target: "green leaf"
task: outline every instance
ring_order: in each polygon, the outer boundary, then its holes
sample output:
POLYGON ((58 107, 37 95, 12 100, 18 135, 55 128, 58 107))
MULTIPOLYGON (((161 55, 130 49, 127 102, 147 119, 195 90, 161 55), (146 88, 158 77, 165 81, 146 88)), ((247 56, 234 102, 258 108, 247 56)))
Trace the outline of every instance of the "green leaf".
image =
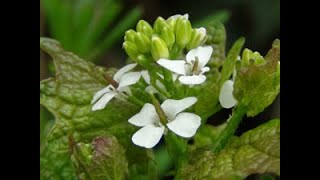
POLYGON ((68 132, 80 131, 105 127, 111 127, 112 125, 126 121, 134 114, 138 111, 138 107, 123 101, 113 100, 110 103, 106 108, 100 111, 91 111, 91 105, 90 103, 94 93, 106 86, 107 82, 104 80, 103 75, 108 72, 102 67, 95 67, 94 64, 85 61, 70 52, 65 52, 57 41, 43 38, 40 41, 40 48, 51 55, 54 61, 56 68, 56 77, 45 80, 40 83, 40 103, 53 113, 56 118, 56 123, 53 128, 51 135, 53 139, 60 137, 68 132))
MULTIPOLYGON (((55 142, 65 138, 70 135, 74 136, 76 142, 90 143, 95 136, 106 135, 112 135, 116 137, 121 145, 127 150, 126 154, 129 164, 129 169, 138 169, 136 174, 150 176, 151 178, 156 175, 156 170, 154 169, 153 156, 152 152, 134 145, 131 141, 131 136, 139 129, 128 123, 127 120, 139 111, 139 107, 125 101, 121 101, 116 99, 111 100, 103 110, 97 111, 91 111, 91 100, 95 92, 106 86, 107 83, 102 76, 106 73, 112 76, 114 72, 112 72, 101 67, 97 67, 92 63, 83 60, 71 53, 63 50, 58 42, 54 40, 45 38, 40 38, 40 48, 47 53, 53 58, 56 68, 56 77, 41 81, 40 86, 40 103, 44 106, 54 115, 56 120, 52 128, 47 137, 48 141, 47 146, 53 146, 55 142)), ((62 150, 67 152, 68 146, 64 142, 62 150)))
POLYGON ((215 126, 207 124, 204 125, 199 129, 194 137, 194 142, 191 146, 191 150, 195 150, 197 148, 207 146, 214 144, 221 133, 225 128, 227 124, 225 123, 222 124, 218 126, 215 126))
POLYGON ((234 88, 234 95, 237 100, 242 104, 246 105, 248 109, 247 115, 252 117, 263 111, 264 109, 272 103, 280 91, 280 41, 276 40, 272 47, 264 58, 259 55, 258 53, 254 53, 249 50, 245 50, 241 61, 237 63, 236 70, 237 68, 237 75, 235 79, 234 88))
POLYGON ((230 78, 234 69, 236 61, 237 61, 237 57, 239 56, 241 49, 243 46, 245 42, 245 40, 242 36, 242 38, 240 38, 234 43, 232 47, 228 53, 228 54, 225 60, 224 61, 221 73, 220 85, 222 86, 223 83, 230 78))
POLYGON ((192 155, 188 165, 181 169, 175 179, 220 179, 243 179, 252 174, 272 173, 280 175, 280 119, 275 119, 245 133, 239 137, 235 137, 226 148, 217 154, 214 154, 210 151, 202 151, 196 150, 192 155))
POLYGON ((136 7, 128 12, 126 15, 110 32, 102 41, 98 43, 98 44, 88 56, 88 59, 91 60, 97 59, 104 53, 105 49, 107 49, 119 39, 122 37, 126 30, 127 30, 137 22, 142 13, 142 11, 140 7, 136 7))
POLYGON ((82 54, 88 55, 90 51, 94 48, 95 44, 101 36, 105 30, 110 29, 109 25, 120 13, 122 11, 120 11, 122 7, 119 1, 109 0, 99 0, 97 1, 90 1, 91 4, 93 4, 94 8, 92 11, 94 11, 93 17, 90 19, 90 23, 86 23, 87 27, 85 30, 84 35, 83 37, 79 39, 79 52, 84 53, 82 54))
POLYGON ((57 151, 57 149, 61 149, 60 144, 61 146, 60 142, 58 143, 54 143, 50 144, 50 146, 45 145, 45 144, 41 146, 40 153, 40 179, 43 180, 55 180, 59 179, 68 180, 76 180, 76 177, 75 170, 70 159, 70 155, 69 155, 68 151, 57 151))
POLYGON ((123 180, 128 174, 128 162, 125 155, 125 149, 118 143, 117 139, 113 136, 100 136, 95 138, 94 138, 91 144, 77 143, 73 145, 73 152, 72 159, 76 166, 78 171, 78 178, 83 180, 92 179, 118 180, 123 180))

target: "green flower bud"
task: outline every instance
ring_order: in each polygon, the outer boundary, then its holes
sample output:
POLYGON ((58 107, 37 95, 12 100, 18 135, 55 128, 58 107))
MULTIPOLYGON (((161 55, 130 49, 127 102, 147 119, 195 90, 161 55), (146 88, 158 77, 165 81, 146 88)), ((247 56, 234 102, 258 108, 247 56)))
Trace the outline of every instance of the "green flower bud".
POLYGON ((197 47, 203 43, 204 43, 204 42, 206 35, 206 29, 204 28, 199 28, 197 29, 193 29, 192 32, 190 40, 188 44, 187 45, 187 49, 189 50, 197 47))
POLYGON ((179 15, 174 15, 170 17, 166 20, 168 24, 171 28, 172 29, 174 30, 175 29, 175 25, 178 18, 186 18, 184 19, 188 20, 189 16, 188 14, 184 14, 183 16, 178 14, 179 15))
POLYGON ((159 34, 161 33, 161 31, 164 27, 168 27, 168 25, 166 21, 166 19, 165 21, 162 17, 158 17, 154 23, 154 31, 159 34))
POLYGON ((81 143, 77 143, 75 149, 76 150, 76 154, 75 155, 82 159, 88 164, 89 164, 89 161, 90 163, 92 157, 93 149, 92 145, 88 144, 81 143))
POLYGON ((159 60, 161 58, 168 58, 169 56, 169 54, 168 47, 167 47, 165 42, 160 38, 156 36, 153 36, 151 42, 151 53, 153 57, 155 60, 159 60))
POLYGON ((135 61, 137 56, 138 56, 139 53, 136 45, 133 43, 129 41, 125 41, 123 44, 123 47, 130 58, 135 61))
POLYGON ((143 20, 140 20, 137 25, 136 28, 137 32, 141 32, 142 33, 148 37, 151 38, 151 37, 153 33, 153 29, 149 23, 143 20))
POLYGON ((150 43, 151 43, 149 38, 147 36, 140 32, 138 32, 134 38, 135 45, 137 46, 139 52, 144 53, 145 53, 149 52, 150 48, 150 43))
POLYGON ((264 56, 261 56, 259 52, 253 52, 249 49, 245 48, 242 55, 242 60, 244 64, 244 65, 248 65, 253 63, 256 64, 263 64, 265 61, 263 57, 264 56))
POLYGON ((175 36, 173 30, 169 28, 169 26, 168 26, 166 27, 165 27, 162 29, 160 37, 164 40, 168 48, 171 49, 171 48, 175 41, 175 36))
POLYGON ((125 35, 124 40, 127 41, 134 42, 134 38, 136 35, 137 34, 134 30, 130 29, 131 30, 127 30, 125 33, 125 35))
POLYGON ((180 17, 177 21, 175 27, 176 43, 182 48, 184 48, 188 43, 191 37, 192 32, 192 28, 189 20, 184 19, 186 18, 180 17))

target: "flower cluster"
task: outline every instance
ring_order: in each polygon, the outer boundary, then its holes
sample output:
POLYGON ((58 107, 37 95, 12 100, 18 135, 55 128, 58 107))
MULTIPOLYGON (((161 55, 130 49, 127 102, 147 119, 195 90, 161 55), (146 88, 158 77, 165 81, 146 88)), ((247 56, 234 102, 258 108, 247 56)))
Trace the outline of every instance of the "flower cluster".
POLYGON ((136 30, 128 30, 125 34, 123 46, 129 57, 135 63, 126 65, 117 72, 113 77, 108 79, 110 85, 102 89, 95 94, 91 102, 93 111, 104 109, 113 97, 125 101, 132 97, 139 101, 132 92, 130 87, 140 81, 144 81, 146 85, 145 89, 145 93, 150 94, 149 98, 152 102, 143 102, 139 104, 142 108, 140 112, 129 119, 128 122, 134 125, 142 128, 135 133, 132 137, 133 143, 141 147, 150 148, 154 147, 160 140, 162 136, 169 130, 181 137, 188 138, 194 136, 201 123, 201 117, 191 112, 181 112, 188 109, 197 102, 197 97, 187 97, 187 93, 178 97, 174 95, 181 93, 181 88, 188 88, 205 83, 206 79, 205 73, 211 70, 206 65, 210 60, 213 50, 212 46, 202 46, 206 39, 206 28, 192 28, 190 21, 188 19, 188 14, 183 15, 174 15, 165 20, 159 16, 152 27, 148 22, 142 20, 138 22, 136 30), (155 96, 156 93, 163 96, 155 96), (189 52, 184 54, 185 50, 189 52), (159 100, 159 97, 163 97, 159 100))

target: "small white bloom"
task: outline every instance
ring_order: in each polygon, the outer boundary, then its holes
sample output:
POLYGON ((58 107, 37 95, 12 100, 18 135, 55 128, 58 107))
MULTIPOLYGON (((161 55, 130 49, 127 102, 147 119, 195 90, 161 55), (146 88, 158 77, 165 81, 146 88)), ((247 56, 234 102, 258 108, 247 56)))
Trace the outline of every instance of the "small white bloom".
MULTIPOLYGON (((150 76, 148 71, 146 70, 142 70, 144 71, 141 71, 142 76, 145 81, 148 85, 145 89, 146 92, 150 92, 159 93, 157 89, 154 88, 151 84, 150 76)), ((166 89, 164 85, 158 80, 156 80, 156 85, 161 89, 165 91, 166 91, 166 89)), ((172 73, 172 78, 173 82, 177 80, 178 75, 174 73, 172 73)), ((164 79, 163 75, 159 74, 158 75, 163 79, 164 79)))
POLYGON ((129 123, 142 128, 135 133, 132 137, 133 143, 137 145, 142 147, 151 148, 155 146, 160 140, 165 131, 165 126, 176 134, 182 137, 189 138, 195 135, 197 130, 201 124, 201 119, 198 115, 191 113, 185 112, 181 112, 194 104, 198 100, 194 97, 189 97, 179 100, 175 100, 169 99, 164 101, 161 105, 161 107, 165 114, 167 118, 168 124, 162 124, 154 106, 154 105, 148 103, 144 105, 140 112, 129 119, 129 123))
MULTIPOLYGON (((235 78, 237 73, 235 68, 234 67, 232 78, 232 80, 228 80, 224 82, 221 88, 219 96, 219 99, 221 106, 228 109, 233 107, 237 104, 237 100, 235 99, 233 95, 234 85, 235 78)), ((240 55, 239 57, 238 55, 237 60, 240 61, 241 59, 240 55)))
POLYGON ((160 59, 156 62, 160 65, 171 71, 180 75, 179 80, 182 84, 191 85, 201 84, 206 81, 206 76, 202 74, 209 71, 210 69, 211 68, 205 66, 208 62, 210 59, 213 50, 211 46, 207 46, 201 47, 201 46, 196 48, 189 51, 186 56, 186 60, 178 60, 160 59))
POLYGON ((135 63, 133 64, 129 64, 123 67, 116 72, 113 78, 120 85, 116 88, 112 86, 114 85, 109 85, 106 87, 100 90, 96 93, 95 94, 91 102, 91 104, 95 104, 92 106, 92 111, 100 110, 103 109, 110 100, 115 97, 122 100, 126 98, 126 94, 131 94, 130 88, 128 86, 135 84, 139 80, 141 76, 141 72, 128 72, 133 69, 138 65, 135 63))

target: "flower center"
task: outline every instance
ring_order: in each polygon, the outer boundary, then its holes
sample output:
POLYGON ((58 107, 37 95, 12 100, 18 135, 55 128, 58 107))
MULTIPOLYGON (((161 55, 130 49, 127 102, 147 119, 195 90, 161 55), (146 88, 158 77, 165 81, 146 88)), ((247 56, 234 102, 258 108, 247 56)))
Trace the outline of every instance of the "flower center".
POLYGON ((112 77, 107 74, 104 75, 105 78, 109 83, 110 84, 114 87, 117 88, 119 86, 118 82, 115 81, 112 77))
POLYGON ((199 66, 199 60, 197 56, 196 55, 195 60, 191 60, 191 62, 190 63, 186 63, 186 71, 188 75, 199 75, 200 71, 199 66))

